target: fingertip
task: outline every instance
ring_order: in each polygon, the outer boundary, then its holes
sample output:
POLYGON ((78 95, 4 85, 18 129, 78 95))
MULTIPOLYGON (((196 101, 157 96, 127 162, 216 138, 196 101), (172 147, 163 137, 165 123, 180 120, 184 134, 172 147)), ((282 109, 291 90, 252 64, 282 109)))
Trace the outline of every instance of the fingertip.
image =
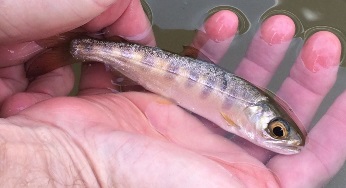
POLYGON ((0 43, 2 44, 18 42, 22 42, 42 39, 77 28, 91 20, 106 10, 107 7, 118 0, 95 0, 73 1, 64 0, 62 1, 48 0, 46 1, 35 1, 35 3, 28 1, 22 1, 19 3, 12 1, 8 1, 4 4, 2 3, 0 7, 0 20, 2 29, 0 32, 0 43), (6 14, 6 16, 2 15, 6 14), (7 10, 9 11, 2 11, 7 10))
POLYGON ((283 15, 274 15, 264 21, 261 27, 261 38, 267 42, 269 44, 278 44, 292 40, 293 37, 295 33, 295 25, 293 21, 290 17, 283 15))
POLYGON ((293 21, 288 16, 282 15, 277 15, 269 17, 265 20, 259 29, 256 33, 251 43, 245 56, 239 66, 236 70, 235 73, 250 81, 259 86, 265 87, 270 81, 284 57, 287 51, 295 32, 295 26, 293 21))
POLYGON ((319 70, 326 69, 333 66, 338 66, 340 62, 341 54, 341 43, 337 36, 330 32, 326 31, 319 31, 312 35, 306 42, 303 47, 301 54, 301 58, 306 68, 312 72, 318 72, 319 70))
POLYGON ((304 125, 308 127, 319 106, 326 95, 334 85, 337 79, 337 74, 339 67, 341 48, 340 40, 333 34, 326 31, 319 31, 308 38, 301 51, 301 52, 291 70, 288 78, 286 78, 278 92, 276 93, 288 103, 289 103, 304 125))
POLYGON ((52 97, 47 94, 41 93, 30 93, 25 92, 21 93, 18 93, 5 100, 1 108, 0 115, 4 118, 15 115, 33 105, 41 101, 51 98, 52 97))
POLYGON ((109 7, 108 7, 106 11, 101 13, 100 15, 94 18, 83 26, 84 29, 90 32, 97 32, 110 25, 115 22, 114 21, 118 20, 127 8, 129 5, 130 1, 126 1, 117 1, 109 7))
POLYGON ((212 15, 204 24, 204 28, 206 33, 209 37, 211 39, 217 42, 226 40, 234 36, 236 33, 238 29, 238 18, 236 14, 228 10, 222 10, 212 15))
POLYGON ((45 94, 51 96, 64 96, 68 94, 72 89, 74 85, 74 73, 70 65, 67 66, 61 67, 50 72, 46 74, 40 76, 36 78, 29 84, 27 88, 27 92, 40 93, 45 94))
POLYGON ((104 29, 106 37, 119 36, 131 42, 133 42, 151 46, 154 46, 156 42, 154 36, 151 26, 152 26, 145 13, 140 2, 141 1, 131 1, 127 8, 119 18, 112 24, 104 29))
POLYGON ((207 59, 217 64, 227 51, 234 37, 237 32, 238 26, 238 18, 236 14, 228 10, 223 10, 214 14, 206 20, 202 27, 198 31, 191 45, 191 46, 195 48, 199 51, 198 58, 203 59, 207 59))
POLYGON ((87 62, 89 63, 84 63, 82 64, 81 75, 79 86, 79 95, 94 94, 99 92, 100 90, 103 94, 105 91, 109 92, 109 89, 113 89, 115 87, 112 83, 112 74, 110 70, 107 70, 107 68, 103 63, 93 62, 87 62))

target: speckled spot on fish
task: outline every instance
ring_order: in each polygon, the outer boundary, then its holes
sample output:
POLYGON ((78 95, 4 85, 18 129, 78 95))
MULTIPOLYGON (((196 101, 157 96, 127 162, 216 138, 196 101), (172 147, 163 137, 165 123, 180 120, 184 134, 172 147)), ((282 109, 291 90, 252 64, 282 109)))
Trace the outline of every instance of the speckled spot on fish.
POLYGON ((84 43, 86 44, 80 47, 81 48, 87 52, 91 52, 95 50, 93 49, 99 47, 97 46, 96 46, 91 43, 84 43))
POLYGON ((227 90, 228 86, 228 82, 226 76, 226 75, 224 72, 222 75, 223 78, 219 81, 219 85, 220 91, 225 92, 227 90))
POLYGON ((133 59, 134 57, 134 52, 126 49, 121 49, 121 56, 125 58, 133 59))

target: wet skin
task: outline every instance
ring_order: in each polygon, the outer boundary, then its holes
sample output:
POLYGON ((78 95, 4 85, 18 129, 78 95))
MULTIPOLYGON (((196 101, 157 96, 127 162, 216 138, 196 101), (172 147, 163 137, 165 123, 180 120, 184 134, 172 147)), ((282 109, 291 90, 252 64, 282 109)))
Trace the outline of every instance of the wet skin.
MULTIPOLYGON (((35 42, 15 43, 36 40, 73 29, 80 26, 89 31, 95 32, 105 28, 107 36, 120 35, 142 44, 155 45, 155 40, 138 1, 95 1, 77 2, 50 4, 43 6, 39 4, 26 5, 26 0, 21 3, 6 2, 7 6, 0 6, 0 19, 0 89, 1 114, 0 127, 0 144, 1 160, 1 168, 8 169, 0 177, 0 182, 7 186, 15 184, 35 185, 58 184, 68 185, 74 184, 126 186, 152 186, 230 187, 262 187, 266 186, 277 187, 319 187, 327 182, 340 168, 345 160, 346 148, 344 144, 346 129, 345 125, 346 93, 341 94, 327 112, 310 132, 307 145, 299 154, 292 156, 275 155, 237 138, 232 142, 223 137, 222 131, 186 112, 172 103, 154 94, 136 92, 112 93, 109 88, 114 88, 110 81, 112 77, 102 64, 94 63, 83 65, 79 94, 75 97, 65 97, 73 86, 73 73, 70 67, 64 67, 39 77, 29 82, 25 77, 24 62, 41 49, 35 42), (25 11, 28 7, 43 13, 38 15, 25 11), (28 14, 21 18, 17 15, 28 14)), ((277 94, 290 104, 304 124, 308 125, 322 100, 335 82, 341 50, 340 42, 332 33, 322 31, 315 34, 306 41, 289 75, 283 83, 277 94)), ((294 24, 288 17, 278 15, 270 18, 264 22, 254 38, 245 57, 236 71, 237 74, 261 86, 267 85, 286 51, 294 33, 294 24)), ((212 16, 202 27, 191 45, 199 49, 210 59, 218 61, 227 49, 236 33, 238 21, 236 15, 227 11, 221 11, 212 16)))

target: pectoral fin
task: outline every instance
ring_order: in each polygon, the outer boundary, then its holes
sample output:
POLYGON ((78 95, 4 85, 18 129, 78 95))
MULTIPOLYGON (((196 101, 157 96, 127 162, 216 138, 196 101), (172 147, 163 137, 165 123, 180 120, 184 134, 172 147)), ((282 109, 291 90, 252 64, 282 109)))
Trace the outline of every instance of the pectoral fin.
POLYGON ((220 112, 221 116, 225 119, 229 126, 234 126, 232 127, 240 128, 226 113, 222 112, 220 112))

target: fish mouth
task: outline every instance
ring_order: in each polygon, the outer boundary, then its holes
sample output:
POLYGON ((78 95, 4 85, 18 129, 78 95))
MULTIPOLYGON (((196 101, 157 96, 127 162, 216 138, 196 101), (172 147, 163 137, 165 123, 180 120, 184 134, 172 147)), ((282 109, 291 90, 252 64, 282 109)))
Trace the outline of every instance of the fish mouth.
POLYGON ((272 147, 272 151, 273 151, 279 154, 290 155, 296 154, 301 153, 299 152, 303 149, 302 148, 301 146, 279 146, 275 147, 272 147))
POLYGON ((282 142, 269 141, 265 143, 266 148, 277 153, 286 155, 290 155, 299 153, 302 149, 303 147, 301 141, 296 140, 298 141, 293 141, 289 144, 282 142))

